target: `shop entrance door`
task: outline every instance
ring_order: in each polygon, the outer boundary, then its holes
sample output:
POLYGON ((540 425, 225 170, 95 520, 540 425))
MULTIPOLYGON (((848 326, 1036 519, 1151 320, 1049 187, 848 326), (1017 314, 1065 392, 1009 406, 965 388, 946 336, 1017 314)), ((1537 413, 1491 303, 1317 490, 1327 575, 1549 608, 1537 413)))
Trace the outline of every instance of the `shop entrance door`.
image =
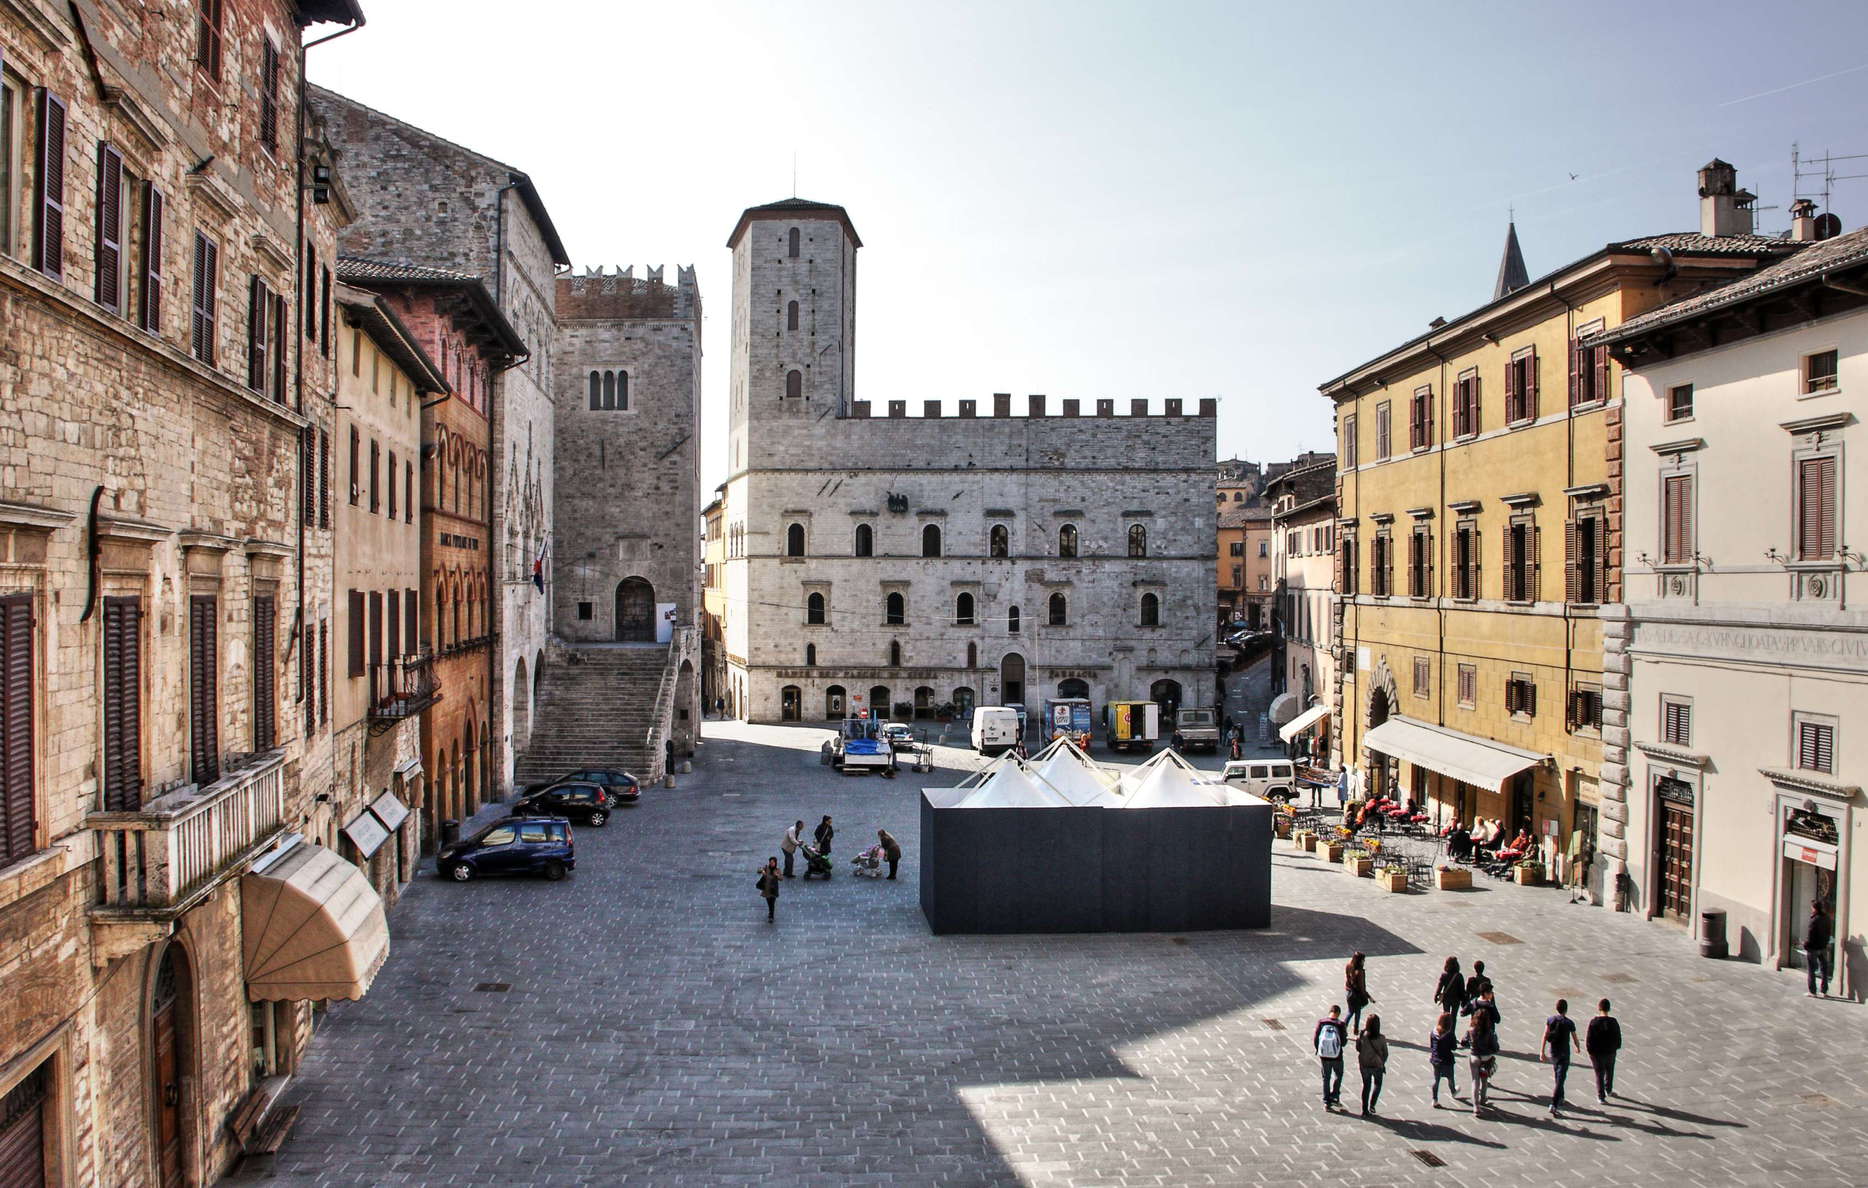
MULTIPOLYGON (((1783 961, 1786 966, 1803 970, 1807 965, 1803 942, 1809 919, 1811 903, 1819 901, 1825 905, 1825 913, 1833 922, 1835 910, 1835 876, 1833 871, 1801 861, 1786 859, 1786 915, 1783 925, 1783 961)), ((1833 957, 1830 967, 1833 976, 1833 957)))
POLYGON ((1685 922, 1691 910, 1692 866, 1694 824, 1690 788, 1682 782, 1662 779, 1657 786, 1656 864, 1659 883, 1656 896, 1659 915, 1685 922))

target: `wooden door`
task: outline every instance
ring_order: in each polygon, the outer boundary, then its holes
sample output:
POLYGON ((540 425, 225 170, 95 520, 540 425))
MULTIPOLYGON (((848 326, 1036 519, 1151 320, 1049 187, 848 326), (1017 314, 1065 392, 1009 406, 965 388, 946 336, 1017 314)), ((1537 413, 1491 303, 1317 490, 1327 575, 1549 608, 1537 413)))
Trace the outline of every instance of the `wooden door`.
POLYGON ((618 584, 615 599, 616 638, 620 641, 637 642, 654 642, 656 635, 653 589, 647 581, 639 578, 630 578, 618 584))
POLYGON ((1674 919, 1686 920, 1691 910, 1692 887, 1693 813, 1691 805, 1667 798, 1658 800, 1657 861, 1659 884, 1657 897, 1660 914, 1674 919))
POLYGON ((183 1185, 181 1077, 180 1046, 175 1017, 176 1005, 172 994, 163 1000, 159 997, 152 1019, 152 1042, 154 1054, 153 1087, 157 1097, 158 1119, 157 1131, 158 1183, 164 1188, 183 1185))
POLYGON ((0 1099, 0 1188, 38 1188, 45 1183, 44 1139, 48 1067, 42 1065, 0 1099))

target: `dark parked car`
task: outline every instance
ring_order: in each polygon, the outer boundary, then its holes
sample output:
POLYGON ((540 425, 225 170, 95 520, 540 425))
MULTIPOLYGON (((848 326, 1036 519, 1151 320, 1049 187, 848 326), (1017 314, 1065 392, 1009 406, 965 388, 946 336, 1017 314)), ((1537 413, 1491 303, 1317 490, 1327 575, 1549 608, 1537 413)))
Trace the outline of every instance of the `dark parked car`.
POLYGON ((599 828, 605 824, 615 803, 608 788, 593 783, 563 782, 524 796, 515 802, 511 810, 515 816, 537 817, 542 816, 571 818, 599 828))
POLYGON ((545 790, 559 784, 574 783, 588 783, 605 787, 609 792, 612 805, 634 803, 640 795, 640 782, 628 772, 617 769, 587 769, 568 773, 558 779, 528 784, 523 791, 527 795, 545 790))
POLYGON ((454 881, 463 882, 482 876, 541 873, 551 880, 558 880, 575 867, 574 843, 570 823, 562 818, 510 817, 495 821, 471 837, 442 848, 437 857, 437 870, 454 881))

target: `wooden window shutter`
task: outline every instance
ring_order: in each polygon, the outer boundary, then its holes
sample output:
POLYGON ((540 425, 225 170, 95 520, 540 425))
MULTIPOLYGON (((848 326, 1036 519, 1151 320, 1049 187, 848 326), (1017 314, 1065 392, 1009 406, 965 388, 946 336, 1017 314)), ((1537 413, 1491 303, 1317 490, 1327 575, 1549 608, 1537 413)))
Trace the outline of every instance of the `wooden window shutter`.
POLYGON ((1538 400, 1539 360, 1534 346, 1523 359, 1524 373, 1521 395, 1522 412, 1525 419, 1533 419, 1537 416, 1538 400))
POLYGON ((1506 680, 1505 687, 1505 707, 1508 713, 1515 713, 1519 711, 1520 703, 1520 682, 1514 678, 1506 680))
POLYGON ((250 389, 263 392, 269 375, 267 363, 268 337, 267 321, 271 306, 270 298, 264 280, 254 275, 249 281, 248 366, 247 384, 250 389))
POLYGON ((1482 535, 1476 526, 1471 529, 1471 542, 1469 552, 1469 596, 1476 599, 1483 596, 1482 585, 1482 535))
POLYGON ((219 778, 218 713, 217 598, 212 595, 192 595, 190 600, 189 685, 190 715, 190 748, 192 779, 203 787, 219 778))
POLYGON ((419 602, 418 591, 408 588, 404 593, 404 647, 409 654, 418 651, 418 612, 419 602))
POLYGON ((387 604, 385 614, 385 624, 387 636, 386 658, 392 660, 402 654, 400 591, 392 589, 387 592, 387 604))
POLYGON ((1526 599, 1532 601, 1540 600, 1542 591, 1541 580, 1541 527, 1532 526, 1528 531, 1530 555, 1530 581, 1526 599))
POLYGON ((197 231, 194 248, 193 305, 191 327, 191 352, 196 359, 213 367, 217 360, 217 325, 218 248, 211 240, 197 231))
POLYGON ((105 142, 99 146, 98 189, 95 211, 96 232, 95 279, 95 299, 99 305, 118 313, 122 313, 122 254, 121 245, 123 222, 122 196, 123 190, 123 163, 121 155, 105 142))
POLYGON ((38 104, 36 138, 38 156, 34 179, 35 232, 34 237, 34 267, 50 277, 62 279, 66 105, 48 90, 41 89, 38 104))
POLYGON ((347 598, 348 624, 348 675, 353 678, 365 675, 365 595, 362 591, 350 590, 347 598))
POLYGON ((404 464, 404 515, 405 523, 412 523, 415 504, 413 488, 413 468, 412 461, 405 459, 404 464))
POLYGON ((272 333, 272 367, 271 388, 273 399, 280 404, 287 403, 287 345, 289 338, 288 308, 284 293, 272 295, 271 329, 272 333))
POLYGON ((1579 554, 1580 537, 1578 520, 1571 518, 1565 525, 1565 601, 1572 603, 1578 602, 1581 589, 1581 558, 1579 554))
POLYGON ((142 807, 142 786, 140 764, 140 600, 134 597, 111 597, 104 600, 103 645, 104 649, 103 732, 104 807, 107 812, 130 812, 142 807))
POLYGON ((1836 538, 1835 459, 1832 455, 1801 460, 1799 464, 1798 503, 1798 559, 1803 560, 1827 560, 1834 556, 1836 538))
POLYGON ((307 424, 301 435, 300 474, 301 500, 301 522, 308 527, 315 522, 317 482, 317 429, 307 424))
POLYGON ((161 305, 163 282, 164 218, 165 202, 163 194, 151 183, 146 187, 144 199, 144 234, 142 247, 139 322, 141 328, 153 332, 160 332, 161 305))
POLYGON ((278 147, 280 54, 270 41, 262 38, 262 53, 260 123, 259 137, 262 145, 270 152, 277 156, 278 147))
POLYGON ((1833 774, 1833 728, 1827 723, 1806 722, 1799 723, 1799 744, 1798 765, 1800 769, 1833 774))
POLYGON ((254 683, 254 701, 253 748, 257 753, 271 750, 276 744, 276 624, 275 599, 268 594, 253 598, 254 633, 252 666, 254 683))
POLYGON ((388 500, 387 514, 389 519, 394 520, 398 514, 397 454, 394 450, 389 450, 386 467, 388 500))
POLYGON ((1585 365, 1583 359, 1584 352, 1579 339, 1571 339, 1569 343, 1568 358, 1568 403, 1572 407, 1582 402, 1582 375, 1585 365))
POLYGON ((34 796, 35 757, 33 732, 34 710, 33 615, 30 595, 0 596, 0 859, 13 860, 33 852, 36 826, 34 796))
POLYGON ((318 644, 316 656, 318 670, 316 679, 318 703, 318 717, 321 726, 329 723, 329 629, 328 620, 321 620, 318 627, 318 644))
POLYGON ((1520 387, 1519 382, 1521 374, 1518 360, 1514 359, 1508 361, 1505 373, 1506 416, 1508 421, 1517 420, 1520 416, 1520 387))
POLYGON ((317 288, 318 270, 316 248, 308 239, 304 244, 305 261, 301 299, 301 311, 303 323, 303 332, 307 340, 315 342, 317 334, 317 288))
POLYGON ((330 528, 330 445, 328 432, 320 427, 317 432, 319 445, 318 458, 318 520, 320 528, 330 528))
POLYGON ((319 337, 321 353, 328 358, 331 352, 330 322, 332 275, 329 265, 321 267, 318 303, 319 307, 319 337))
POLYGON ((1605 346, 1598 346, 1591 351, 1595 379, 1593 396, 1596 401, 1607 401, 1610 397, 1610 386, 1611 378, 1609 349, 1605 346))

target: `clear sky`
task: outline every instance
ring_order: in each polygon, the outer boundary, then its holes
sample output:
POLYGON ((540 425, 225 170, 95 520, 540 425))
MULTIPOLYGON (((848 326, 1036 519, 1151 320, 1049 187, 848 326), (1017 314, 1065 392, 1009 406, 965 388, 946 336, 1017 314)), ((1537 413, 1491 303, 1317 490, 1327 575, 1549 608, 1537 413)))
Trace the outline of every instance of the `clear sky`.
MULTIPOLYGON (((1868 3, 1317 3, 778 3, 365 0, 366 28, 310 53, 312 79, 531 173, 577 266, 696 264, 706 313, 704 476, 710 486, 724 475, 731 257, 723 245, 741 208, 793 195, 799 196, 846 205, 866 245, 858 258, 857 396, 951 402, 1001 391, 1083 397, 1220 397, 1219 455, 1273 460, 1329 444, 1329 411, 1316 385, 1490 296, 1511 207, 1533 277, 1617 239, 1697 227, 1694 169, 1719 155, 1760 198, 1762 231, 1787 227, 1793 141, 1807 154, 1868 152, 1868 3)), ((1833 206, 1849 229, 1868 218, 1868 179, 1838 182, 1833 206)))

